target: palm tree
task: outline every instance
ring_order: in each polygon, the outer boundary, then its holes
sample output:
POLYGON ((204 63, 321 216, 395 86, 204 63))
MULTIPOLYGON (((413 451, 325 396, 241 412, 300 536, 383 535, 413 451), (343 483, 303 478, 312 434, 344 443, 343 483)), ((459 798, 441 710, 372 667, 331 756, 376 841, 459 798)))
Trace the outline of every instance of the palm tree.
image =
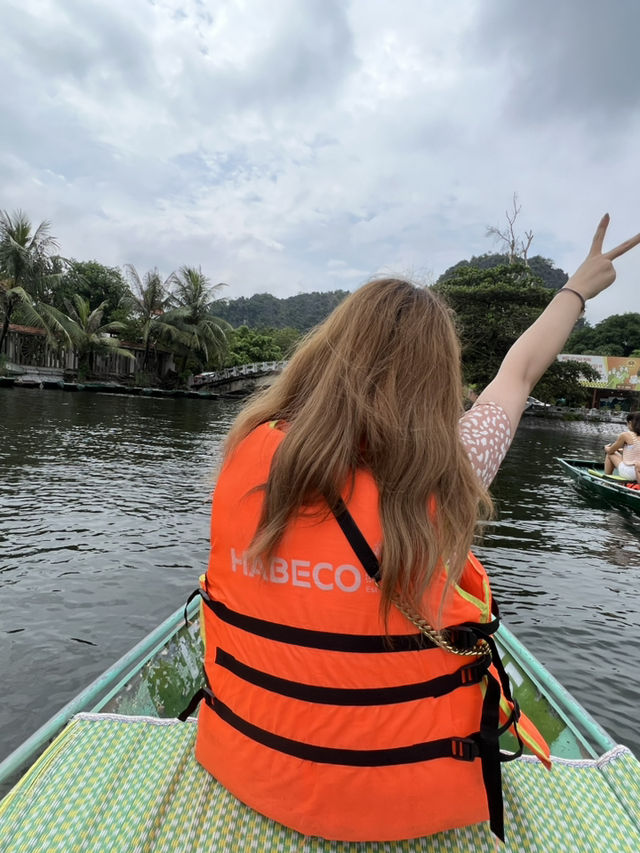
POLYGON ((62 260, 53 254, 59 244, 49 233, 50 224, 45 220, 34 230, 30 221, 24 212, 18 210, 12 216, 6 211, 0 211, 0 314, 2 321, 0 332, 0 351, 7 335, 12 317, 17 313, 27 324, 44 328, 50 336, 51 331, 47 323, 46 307, 43 301, 48 295, 52 283, 58 277, 62 260))
POLYGON ((129 293, 121 299, 120 305, 131 312, 144 348, 142 371, 146 369, 151 349, 161 340, 174 341, 184 337, 173 323, 168 321, 167 314, 171 306, 170 286, 173 280, 173 274, 163 281, 157 268, 147 272, 142 279, 133 265, 126 265, 125 270, 129 285, 129 293))
POLYGON ((78 354, 78 373, 83 377, 93 372, 96 356, 119 355, 132 359, 136 357, 128 350, 120 347, 119 340, 110 336, 114 332, 122 331, 125 324, 115 321, 103 324, 102 320, 107 304, 106 300, 91 311, 90 302, 78 294, 74 294, 71 301, 66 301, 67 315, 50 305, 48 310, 56 319, 78 354))
POLYGON ((184 266, 173 277, 174 290, 172 296, 173 310, 168 313, 167 319, 188 335, 188 340, 182 343, 183 356, 181 373, 184 371, 188 357, 193 355, 201 367, 213 360, 220 362, 227 349, 227 331, 231 328, 225 321, 215 316, 214 309, 217 291, 226 286, 223 282, 212 286, 209 279, 200 268, 184 266))
POLYGON ((11 319, 18 312, 21 319, 27 325, 45 329, 50 340, 53 340, 47 320, 24 288, 12 286, 11 279, 0 279, 0 317, 2 317, 2 325, 0 329, 0 353, 8 333, 11 319))

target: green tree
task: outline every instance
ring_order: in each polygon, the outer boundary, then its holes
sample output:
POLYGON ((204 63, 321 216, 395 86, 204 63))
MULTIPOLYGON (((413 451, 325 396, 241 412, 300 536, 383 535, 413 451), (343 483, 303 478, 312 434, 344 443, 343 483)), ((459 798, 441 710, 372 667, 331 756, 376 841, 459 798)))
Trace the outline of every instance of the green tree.
POLYGON ((128 291, 127 284, 120 269, 106 266, 95 260, 83 261, 71 259, 55 290, 53 304, 63 311, 67 301, 71 300, 76 293, 92 304, 105 303, 104 316, 105 322, 115 321, 124 319, 119 304, 128 291))
MULTIPOLYGON (((540 279, 543 285, 556 291, 565 285, 569 277, 565 271, 555 266, 550 259, 537 255, 528 259, 527 264, 532 274, 540 279)), ((508 254, 487 253, 479 256, 473 256, 468 260, 462 260, 445 271, 438 280, 438 284, 455 277, 459 270, 471 267, 481 270, 485 270, 510 264, 508 254)))
POLYGON ((229 348, 224 367, 228 367, 267 361, 278 361, 283 359, 283 352, 276 342, 273 336, 266 331, 255 330, 244 325, 230 331, 228 339, 229 348))
POLYGON ((635 350, 640 349, 640 313, 624 313, 610 316, 593 326, 585 324, 583 328, 575 331, 570 337, 565 347, 565 352, 577 354, 602 355, 629 357, 635 350))
POLYGON ((235 327, 246 325, 251 328, 270 329, 292 328, 299 333, 304 333, 323 321, 340 302, 349 295, 348 291, 340 291, 302 293, 291 297, 280 299, 269 294, 255 294, 249 298, 241 297, 231 300, 221 300, 217 310, 218 315, 235 327))
POLYGON ((290 327, 286 327, 281 329, 264 329, 264 333, 270 335, 273 339, 275 344, 281 352, 283 359, 288 359, 291 355, 302 335, 295 329, 290 327))
POLYGON ((229 315, 221 312, 221 316, 228 320, 233 326, 246 325, 253 328, 266 326, 277 327, 282 324, 281 317, 283 300, 279 299, 268 293, 257 293, 248 298, 243 297, 227 302, 226 306, 221 306, 229 315))
POLYGON ((103 315, 107 305, 105 300, 92 311, 88 301, 78 294, 74 294, 71 300, 66 302, 67 314, 53 307, 49 309, 64 330, 78 356, 78 374, 82 379, 94 373, 96 356, 120 355, 132 359, 136 357, 128 350, 120 347, 119 341, 111 335, 122 330, 125 324, 115 321, 103 323, 103 315))
POLYGON ((557 291, 567 283, 569 276, 565 271, 555 265, 553 261, 539 255, 531 257, 528 261, 528 265, 533 275, 538 276, 543 282, 545 286, 557 291))
POLYGON ((127 333, 131 334, 141 341, 144 349, 142 371, 147 370, 150 352, 162 341, 171 343, 185 340, 183 332, 173 323, 167 320, 166 314, 171 308, 171 296, 169 288, 173 279, 173 274, 164 281, 156 268, 141 276, 132 264, 125 267, 129 287, 128 292, 122 297, 120 305, 128 314, 131 319, 126 325, 127 333))
POLYGON ((221 283, 212 286, 210 281, 200 268, 184 266, 171 278, 173 289, 170 299, 173 308, 165 314, 165 321, 175 326, 182 334, 175 346, 182 355, 181 374, 185 369, 190 359, 194 369, 198 370, 205 366, 216 367, 221 364, 227 349, 227 332, 230 328, 229 324, 215 315, 218 302, 216 295, 225 285, 221 283))
POLYGON ((512 264, 481 270, 467 266, 459 268, 454 276, 433 286, 443 296, 455 313, 462 346, 463 375, 466 383, 483 388, 495 376, 505 355, 513 343, 539 315, 554 295, 549 289, 542 287, 538 278, 523 264, 512 264))
POLYGON ((600 373, 587 363, 572 361, 559 361, 555 360, 549 367, 533 390, 531 395, 544 402, 555 403, 562 399, 565 404, 572 406, 582 406, 590 401, 593 390, 582 385, 582 381, 597 381, 600 373))
POLYGON ((50 334, 50 329, 42 310, 60 273, 62 261, 55 253, 58 248, 57 241, 49 234, 50 224, 44 220, 35 230, 24 212, 19 210, 12 215, 5 211, 0 211, 0 316, 2 320, 0 331, 0 350, 8 332, 11 320, 15 317, 26 324, 43 328, 50 334))

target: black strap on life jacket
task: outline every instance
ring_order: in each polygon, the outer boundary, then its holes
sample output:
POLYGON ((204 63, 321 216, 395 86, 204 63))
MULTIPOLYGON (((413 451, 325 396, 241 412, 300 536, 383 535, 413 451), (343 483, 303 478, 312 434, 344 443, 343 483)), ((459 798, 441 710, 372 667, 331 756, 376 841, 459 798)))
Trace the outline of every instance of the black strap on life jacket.
POLYGON ((436 648, 433 642, 420 633, 397 635, 363 635, 321 631, 294 627, 253 617, 231 609, 221 602, 215 600, 201 587, 191 593, 185 606, 185 623, 187 624, 187 606, 196 596, 200 596, 205 604, 221 621, 252 634, 277 642, 328 651, 332 651, 368 654, 426 650, 436 648))
POLYGON ((489 659, 474 660, 451 674, 436 677, 427 681, 391 687, 369 688, 349 688, 317 686, 278 677, 249 666, 221 648, 216 648, 215 663, 244 681, 276 694, 312 703, 345 706, 364 706, 394 704, 441 696, 461 687, 479 683, 489 667, 489 659))
MULTIPOLYGON (((179 716, 182 721, 192 714, 201 700, 229 725, 260 744, 298 758, 319 762, 356 766, 383 766, 419 762, 441 757, 470 761, 480 757, 484 784, 489 807, 491 829, 499 838, 504 839, 501 775, 501 762, 517 757, 522 752, 522 742, 515 726, 520 710, 515 702, 511 717, 504 726, 499 727, 499 704, 501 689, 507 699, 513 702, 508 679, 492 637, 499 624, 498 606, 493 603, 491 608, 497 617, 489 623, 465 623, 452 629, 467 640, 466 647, 472 647, 480 635, 489 643, 498 679, 488 670, 490 662, 488 658, 475 661, 452 674, 425 682, 392 688, 374 688, 356 689, 319 687, 285 679, 260 671, 243 663, 221 648, 216 650, 216 663, 248 682, 267 690, 304 701, 340 705, 380 705, 442 695, 463 686, 480 682, 486 675, 486 688, 479 731, 465 738, 448 738, 405 747, 373 750, 333 749, 287 738, 261 728, 240 717, 214 694, 205 673, 205 686, 195 694, 188 706, 179 716), (499 735, 510 726, 514 727, 520 746, 519 753, 502 755, 499 748, 499 735)), ((192 593, 186 605, 198 594, 219 619, 239 629, 274 641, 330 651, 372 653, 433 649, 436 645, 422 634, 398 635, 351 635, 297 628, 256 618, 234 611, 212 598, 205 589, 199 588, 192 593)), ((353 550, 370 577, 378 580, 380 570, 377 558, 341 500, 334 514, 353 550)))
POLYGON ((332 509, 335 518, 355 554, 370 578, 376 581, 380 580, 380 569, 379 562, 375 553, 370 546, 349 512, 341 497, 332 509))
MULTIPOLYGON (((486 671, 486 688, 483 703, 479 739, 480 755, 483 778, 489 809, 491 831, 504 842, 504 826, 501 769, 501 762, 518 757, 522 752, 523 745, 515 724, 519 710, 516 702, 508 724, 514 727, 519 743, 519 751, 514 755, 500 753, 499 738, 501 731, 499 724, 499 706, 501 689, 507 699, 513 702, 508 677, 502 663, 492 635, 499 626, 499 612, 496 604, 492 600, 492 608, 496 616, 490 623, 468 623, 459 627, 468 629, 474 634, 479 634, 486 640, 491 650, 492 660, 499 676, 499 681, 490 672, 486 671)), ((378 560, 347 508, 343 500, 339 499, 332 511, 352 549, 369 576, 377 581, 380 581, 380 568, 378 560)))
POLYGON ((177 719, 182 722, 186 721, 188 717, 192 716, 201 701, 205 701, 208 706, 214 708, 215 697, 208 677, 206 671, 203 666, 202 675, 203 673, 204 686, 194 693, 185 709, 177 715, 177 719))
POLYGON ((376 767, 415 763, 441 758, 451 758, 463 761, 472 761, 479 755, 480 749, 476 737, 458 738, 448 738, 415 744, 409 746, 370 750, 344 749, 320 746, 280 736, 259 727, 238 716, 227 706, 215 698, 213 709, 223 720, 246 736, 270 748, 297 758, 320 763, 361 767, 376 767))
POLYGON ((403 747, 369 750, 344 749, 320 746, 278 735, 253 724, 241 717, 214 695, 205 671, 205 686, 196 693, 178 719, 184 721, 194 712, 200 701, 205 701, 208 707, 229 725, 247 737, 269 748, 300 759, 321 763, 361 767, 375 767, 414 763, 441 758, 451 758, 462 761, 473 761, 481 754, 479 733, 466 737, 444 738, 403 747))
POLYGON ((206 701, 208 705, 213 706, 214 696, 212 691, 208 686, 202 687, 194 693, 185 709, 177 715, 177 719, 184 722, 194 713, 201 701, 206 701))

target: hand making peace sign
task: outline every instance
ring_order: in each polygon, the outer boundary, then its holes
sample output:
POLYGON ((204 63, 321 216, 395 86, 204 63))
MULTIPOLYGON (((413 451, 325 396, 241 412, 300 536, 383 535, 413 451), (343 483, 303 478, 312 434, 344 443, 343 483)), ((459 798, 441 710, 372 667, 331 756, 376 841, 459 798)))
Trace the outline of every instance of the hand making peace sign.
POLYGON ((592 298, 612 284, 616 277, 616 272, 612 261, 627 252, 640 243, 640 233, 607 252, 602 251, 604 240, 610 219, 609 214, 604 214, 596 230, 588 256, 571 278, 568 284, 582 295, 585 300, 592 298))

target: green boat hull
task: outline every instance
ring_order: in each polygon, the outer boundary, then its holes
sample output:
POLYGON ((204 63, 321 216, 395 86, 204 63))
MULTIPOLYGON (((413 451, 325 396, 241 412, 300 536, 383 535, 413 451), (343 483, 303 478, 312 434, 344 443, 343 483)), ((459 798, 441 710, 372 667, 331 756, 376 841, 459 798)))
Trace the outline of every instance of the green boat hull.
POLYGON ((556 460, 573 480, 590 495, 602 498, 608 503, 618 506, 622 505, 630 507, 640 514, 640 492, 623 485, 625 481, 617 477, 605 475, 601 464, 592 460, 578 459, 567 459, 558 457, 556 460))
MULTIPOLYGON (((193 693, 202 686, 202 645, 197 617, 199 605, 194 601, 189 610, 190 624, 185 626, 183 609, 177 611, 69 703, 0 764, 0 792, 33 762, 51 740, 58 735, 72 716, 81 712, 96 712, 120 715, 174 718, 182 711, 193 693)), ((514 694, 522 708, 538 727, 550 745, 552 755, 569 759, 595 758, 615 746, 614 741, 508 629, 502 626, 495 636, 512 683, 514 694)), ((514 744, 506 735, 503 742, 504 748, 513 748, 514 744)))

